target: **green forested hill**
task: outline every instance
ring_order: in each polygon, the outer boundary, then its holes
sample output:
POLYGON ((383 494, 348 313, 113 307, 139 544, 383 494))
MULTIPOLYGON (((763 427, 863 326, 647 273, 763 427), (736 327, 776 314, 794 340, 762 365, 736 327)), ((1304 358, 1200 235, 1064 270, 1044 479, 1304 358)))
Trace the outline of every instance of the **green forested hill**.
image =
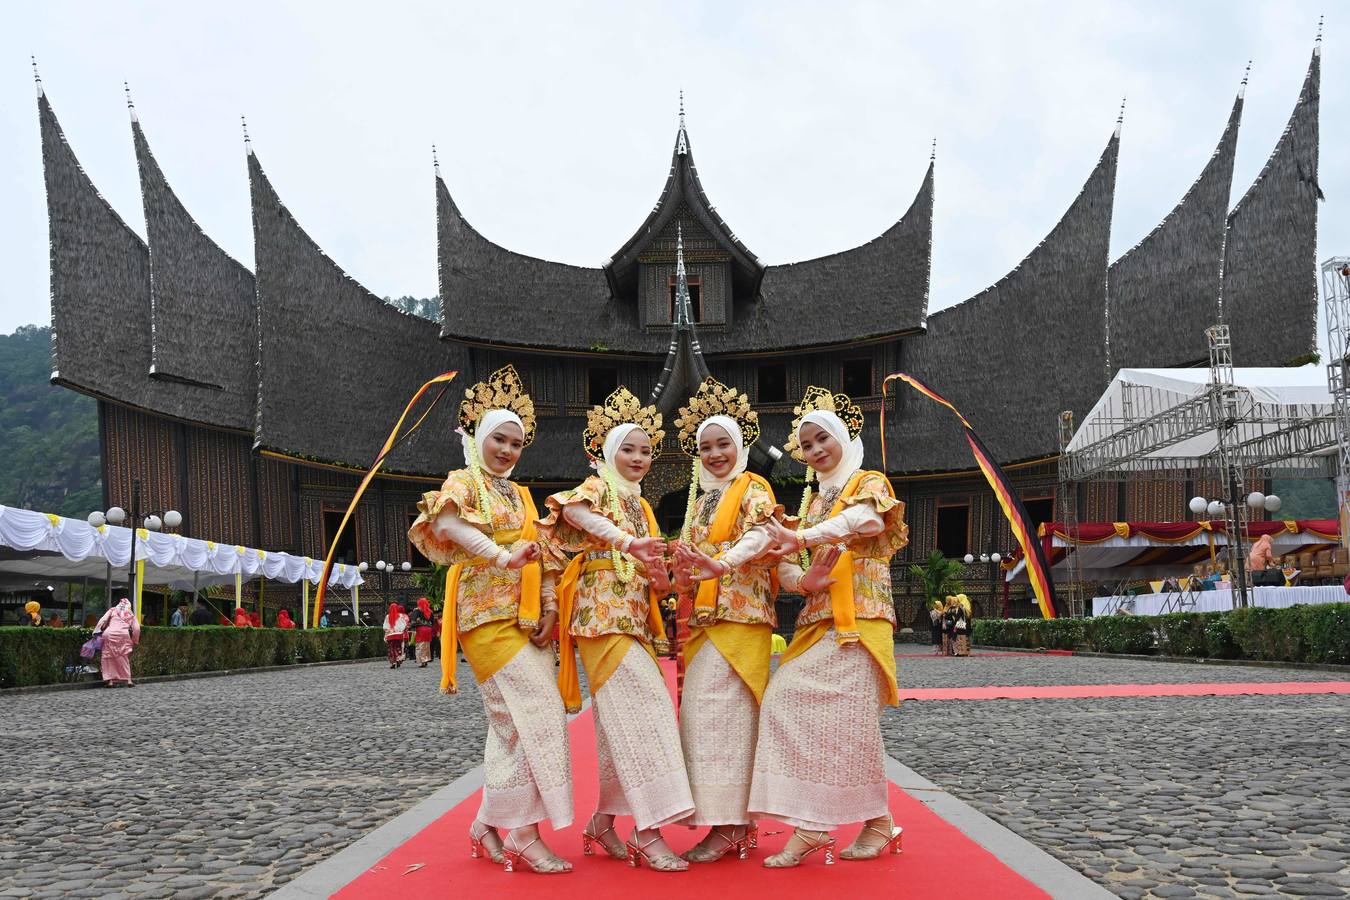
POLYGON ((51 368, 51 335, 49 327, 23 326, 10 335, 0 335, 0 504, 21 507, 81 518, 102 505, 101 473, 97 405, 95 400, 49 384, 51 368))

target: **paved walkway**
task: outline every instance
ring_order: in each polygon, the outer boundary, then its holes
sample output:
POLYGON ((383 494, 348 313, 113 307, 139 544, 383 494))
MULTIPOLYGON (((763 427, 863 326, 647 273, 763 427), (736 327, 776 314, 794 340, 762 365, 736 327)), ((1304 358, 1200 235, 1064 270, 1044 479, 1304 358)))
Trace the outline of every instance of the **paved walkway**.
MULTIPOLYGON (((260 897, 422 800, 478 764, 484 725, 472 678, 459 699, 439 696, 433 671, 372 663, 140 686, 136 689, 0 696, 0 822, 0 896, 260 897)), ((1350 896, 1350 699, 1343 695, 1273 695, 910 702, 884 719, 888 749, 900 762, 1121 897, 1350 896)), ((999 656, 952 659, 905 656, 899 660, 901 683, 912 688, 1062 685, 1316 682, 1338 677, 1315 671, 1192 665, 1055 656, 999 656)))

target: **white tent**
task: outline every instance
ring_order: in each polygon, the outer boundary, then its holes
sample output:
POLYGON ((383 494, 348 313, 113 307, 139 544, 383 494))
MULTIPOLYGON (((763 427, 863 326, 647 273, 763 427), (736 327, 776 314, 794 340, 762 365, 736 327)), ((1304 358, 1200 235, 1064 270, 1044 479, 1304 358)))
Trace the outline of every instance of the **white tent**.
MULTIPOLYGON (((54 580, 103 579, 115 571, 123 583, 131 554, 131 528, 107 525, 95 528, 86 521, 0 505, 0 571, 54 580)), ((305 582, 318 585, 322 575, 323 560, 152 531, 143 528, 138 530, 136 556, 143 583, 186 590, 263 578, 288 583, 305 582)), ((328 585, 351 589, 364 583, 357 566, 336 564, 330 573, 328 585)))
MULTIPOLYGON (((1065 452, 1069 455, 1082 454, 1086 458, 1109 456, 1112 469, 1153 469, 1169 460, 1196 461, 1217 453, 1217 439, 1212 412, 1206 405, 1210 374, 1209 368, 1178 369, 1121 369, 1076 431, 1065 452)), ((1298 367, 1232 369, 1238 404, 1231 412, 1237 424, 1234 442, 1260 452, 1246 455, 1272 461, 1279 456, 1281 467, 1333 469, 1336 447, 1332 415, 1332 401, 1323 367, 1309 365, 1298 367), (1292 455, 1281 454, 1286 445, 1292 455)))

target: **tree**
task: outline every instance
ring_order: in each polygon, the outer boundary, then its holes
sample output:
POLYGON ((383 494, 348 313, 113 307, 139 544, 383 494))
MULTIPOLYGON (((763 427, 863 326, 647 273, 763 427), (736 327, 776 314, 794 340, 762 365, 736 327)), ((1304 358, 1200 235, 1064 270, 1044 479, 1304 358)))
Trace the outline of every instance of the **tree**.
POLYGON ((940 550, 935 550, 920 564, 911 564, 910 571, 922 584, 927 602, 931 606, 933 602, 945 600, 947 596, 962 593, 964 588, 958 576, 962 565, 956 560, 946 558, 940 550))

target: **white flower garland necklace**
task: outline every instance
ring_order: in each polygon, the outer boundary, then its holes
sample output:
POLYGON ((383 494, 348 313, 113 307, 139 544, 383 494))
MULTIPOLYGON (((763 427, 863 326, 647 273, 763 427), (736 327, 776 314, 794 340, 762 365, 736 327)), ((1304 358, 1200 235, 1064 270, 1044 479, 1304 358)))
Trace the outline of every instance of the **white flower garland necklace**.
MULTIPOLYGON (((608 465, 601 465, 599 468, 607 489, 608 501, 607 505, 616 522, 622 521, 623 511, 620 496, 620 491, 613 468, 608 465)), ((611 547, 609 551, 614 571, 620 583, 628 585, 634 577, 635 567, 633 560, 615 547, 611 547)))

